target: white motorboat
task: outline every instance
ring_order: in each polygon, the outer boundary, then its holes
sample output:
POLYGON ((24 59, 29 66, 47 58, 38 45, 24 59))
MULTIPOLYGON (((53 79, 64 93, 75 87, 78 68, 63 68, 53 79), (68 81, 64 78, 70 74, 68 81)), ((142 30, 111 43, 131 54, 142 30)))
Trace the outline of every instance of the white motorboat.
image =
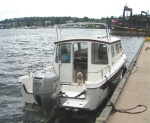
MULTIPOLYGON (((86 110, 91 111, 96 109, 108 95, 111 89, 115 87, 118 83, 123 73, 123 70, 125 66, 126 59, 126 55, 122 49, 121 40, 118 38, 109 36, 109 31, 107 25, 102 23, 83 23, 81 24, 94 25, 100 25, 105 26, 106 30, 106 35, 100 36, 101 35, 87 36, 80 36, 56 41, 55 44, 53 65, 43 69, 43 70, 34 73, 30 73, 27 75, 19 77, 19 82, 21 85, 21 91, 24 101, 26 105, 31 104, 36 104, 40 106, 44 114, 46 115, 56 108, 63 108, 67 110, 73 111, 77 111, 86 110), (80 85, 76 82, 78 82, 78 78, 77 73, 80 71, 83 75, 80 80, 84 83, 80 85)), ((60 27, 65 25, 59 25, 60 27)))

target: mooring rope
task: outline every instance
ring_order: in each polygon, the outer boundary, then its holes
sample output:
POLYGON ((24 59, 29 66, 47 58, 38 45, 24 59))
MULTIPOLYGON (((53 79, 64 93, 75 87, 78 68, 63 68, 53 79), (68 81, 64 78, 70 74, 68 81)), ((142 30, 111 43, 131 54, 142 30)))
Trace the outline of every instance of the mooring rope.
POLYGON ((112 106, 112 108, 111 115, 112 115, 117 112, 124 113, 133 114, 137 114, 145 112, 147 109, 148 108, 144 105, 138 105, 132 108, 126 109, 116 109, 113 103, 110 101, 110 105, 106 105, 108 106, 112 106), (144 107, 144 109, 140 111, 132 112, 130 111, 139 107, 144 107))
MULTIPOLYGON (((128 62, 130 64, 133 62, 133 67, 136 67, 136 70, 133 72, 129 74, 131 74, 135 73, 137 71, 138 67, 139 66, 135 66, 137 62, 136 61, 129 62, 127 59, 126 62, 128 62)), ((128 69, 127 73, 128 72, 130 72, 132 71, 128 69)))

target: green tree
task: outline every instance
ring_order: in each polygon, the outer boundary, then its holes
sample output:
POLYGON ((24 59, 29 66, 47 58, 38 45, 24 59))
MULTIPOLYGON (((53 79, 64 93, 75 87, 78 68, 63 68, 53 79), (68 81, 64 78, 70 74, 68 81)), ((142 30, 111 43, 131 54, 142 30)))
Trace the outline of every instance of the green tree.
POLYGON ((74 23, 76 23, 80 21, 78 20, 80 19, 76 18, 74 19, 74 23))
POLYGON ((89 18, 85 16, 83 19, 84 22, 88 22, 89 18))
POLYGON ((58 17, 57 16, 54 20, 55 25, 56 24, 60 24, 60 18, 58 17))

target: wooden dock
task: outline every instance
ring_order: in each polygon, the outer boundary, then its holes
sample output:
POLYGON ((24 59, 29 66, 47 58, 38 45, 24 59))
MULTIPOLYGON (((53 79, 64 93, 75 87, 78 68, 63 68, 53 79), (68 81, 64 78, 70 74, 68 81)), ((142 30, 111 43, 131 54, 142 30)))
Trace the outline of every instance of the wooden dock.
POLYGON ((141 46, 141 47, 135 56, 127 71, 121 81, 116 88, 115 91, 110 100, 112 103, 109 102, 102 112, 98 118, 97 116, 95 123, 150 123, 150 41, 145 41, 141 46), (121 109, 127 109, 134 108, 135 106, 135 109, 129 110, 118 110, 121 109), (115 110, 117 111, 112 114, 111 115, 113 109, 117 109, 115 110))

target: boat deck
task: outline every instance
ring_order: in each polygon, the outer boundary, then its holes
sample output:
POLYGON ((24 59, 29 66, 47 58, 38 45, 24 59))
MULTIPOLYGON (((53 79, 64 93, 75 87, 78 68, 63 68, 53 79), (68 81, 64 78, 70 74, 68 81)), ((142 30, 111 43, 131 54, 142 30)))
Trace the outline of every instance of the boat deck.
MULTIPOLYGON (((110 106, 106 106, 106 107, 98 118, 97 117, 96 123, 139 123, 150 123, 150 116, 149 118, 150 112, 150 42, 144 42, 143 46, 139 55, 136 61, 138 63, 136 63, 128 77, 124 78, 125 82, 126 82, 123 87, 118 93, 118 97, 116 97, 116 101, 114 105, 116 109, 127 109, 132 108, 138 105, 143 105, 147 107, 147 110, 141 113, 134 114, 124 113, 117 112, 112 115, 110 115, 110 106)), ((130 112, 134 113, 145 110, 145 107, 139 107, 135 109, 128 112, 130 112)), ((114 92, 113 96, 117 95, 114 92)))

